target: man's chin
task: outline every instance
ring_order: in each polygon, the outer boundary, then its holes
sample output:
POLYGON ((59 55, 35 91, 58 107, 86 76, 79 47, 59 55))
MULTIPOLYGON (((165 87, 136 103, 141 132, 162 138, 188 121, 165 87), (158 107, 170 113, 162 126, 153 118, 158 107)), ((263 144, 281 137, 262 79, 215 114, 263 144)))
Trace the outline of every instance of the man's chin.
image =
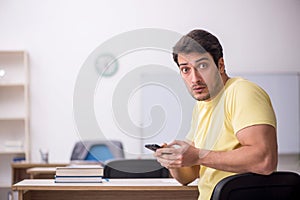
POLYGON ((195 100, 200 101, 205 101, 210 99, 210 95, 208 94, 196 94, 192 95, 195 100))

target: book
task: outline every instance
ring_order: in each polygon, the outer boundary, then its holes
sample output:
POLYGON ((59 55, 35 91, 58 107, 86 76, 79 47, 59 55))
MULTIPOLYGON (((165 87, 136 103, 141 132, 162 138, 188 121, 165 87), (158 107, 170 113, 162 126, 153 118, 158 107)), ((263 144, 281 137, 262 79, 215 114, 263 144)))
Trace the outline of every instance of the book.
POLYGON ((72 165, 64 167, 58 167, 56 168, 55 179, 55 183, 101 183, 104 170, 102 165, 93 165, 87 164, 89 165, 72 165))
POLYGON ((55 176, 55 183, 102 183, 102 176, 55 176))
POLYGON ((71 166, 61 167, 57 167, 56 170, 56 176, 72 176, 76 177, 81 176, 79 177, 86 176, 92 176, 96 177, 103 176, 104 170, 102 166, 98 165, 69 165, 71 166))

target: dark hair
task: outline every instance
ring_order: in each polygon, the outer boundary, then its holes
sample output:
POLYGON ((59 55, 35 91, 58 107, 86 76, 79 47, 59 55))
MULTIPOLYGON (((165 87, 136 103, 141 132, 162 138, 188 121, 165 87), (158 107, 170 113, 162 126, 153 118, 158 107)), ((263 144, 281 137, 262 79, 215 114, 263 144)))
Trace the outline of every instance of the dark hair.
POLYGON ((218 60, 223 57, 223 50, 221 45, 219 41, 215 36, 208 32, 204 30, 196 29, 183 36, 176 44, 173 48, 173 58, 177 65, 179 66, 178 59, 178 53, 184 53, 186 54, 194 52, 202 53, 206 53, 207 52, 212 56, 215 63, 218 67, 218 60))

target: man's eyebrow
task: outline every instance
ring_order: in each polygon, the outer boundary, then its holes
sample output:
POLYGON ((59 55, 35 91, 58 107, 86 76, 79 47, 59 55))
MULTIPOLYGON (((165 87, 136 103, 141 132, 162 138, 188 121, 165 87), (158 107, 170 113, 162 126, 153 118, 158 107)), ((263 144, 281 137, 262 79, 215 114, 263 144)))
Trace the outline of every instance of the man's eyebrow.
POLYGON ((188 65, 188 63, 180 63, 179 66, 188 65))
MULTIPOLYGON (((202 57, 202 58, 196 60, 195 63, 205 60, 210 60, 206 57, 202 57)), ((188 63, 180 63, 179 66, 188 65, 188 63)))
POLYGON ((195 61, 195 63, 205 60, 210 60, 206 57, 202 57, 204 58, 201 58, 195 61))

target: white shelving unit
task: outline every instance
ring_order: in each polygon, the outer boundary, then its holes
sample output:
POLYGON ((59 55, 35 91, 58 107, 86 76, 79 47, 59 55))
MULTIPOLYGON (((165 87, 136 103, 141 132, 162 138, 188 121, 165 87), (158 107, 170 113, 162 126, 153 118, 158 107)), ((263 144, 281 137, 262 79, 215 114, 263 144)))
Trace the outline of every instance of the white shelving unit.
MULTIPOLYGON (((11 171, 11 167, 10 165, 13 160, 19 158, 23 158, 28 162, 30 158, 29 129, 29 94, 28 96, 29 76, 28 57, 26 51, 0 51, 0 178, 0 189, 4 190, 5 188, 10 189, 12 182, 11 171)), ((7 192, 4 198, 1 192, 0 195, 0 199, 7 199, 7 192)))

